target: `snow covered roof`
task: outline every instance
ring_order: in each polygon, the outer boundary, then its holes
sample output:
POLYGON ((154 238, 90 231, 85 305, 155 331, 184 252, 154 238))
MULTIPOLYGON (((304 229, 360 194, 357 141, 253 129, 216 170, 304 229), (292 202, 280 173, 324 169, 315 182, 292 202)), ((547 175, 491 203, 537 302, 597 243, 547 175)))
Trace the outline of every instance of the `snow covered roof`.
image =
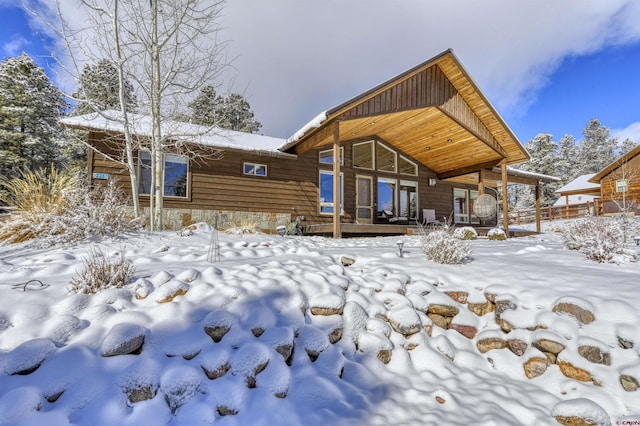
MULTIPOLYGON (((171 120, 162 120, 162 132, 165 137, 217 148, 260 152, 272 155, 296 157, 295 155, 284 153, 278 149, 285 141, 284 139, 212 127, 203 126, 190 123, 171 120)), ((67 127, 114 132, 123 132, 122 115, 121 111, 110 110, 99 113, 91 113, 83 115, 63 118, 60 122, 67 127)), ((151 116, 131 113, 128 116, 134 135, 152 137, 152 127, 151 116)))
POLYGON ((581 175, 554 192, 559 194, 566 193, 590 193, 595 192, 600 190, 600 184, 591 182, 590 181, 595 175, 595 173, 581 175))
MULTIPOLYGON (((596 198, 600 198, 599 196, 583 194, 573 194, 568 196, 568 204, 570 205, 581 204, 589 202, 589 203, 593 203, 596 198)), ((566 197, 561 195, 553 204, 553 206, 566 206, 566 197)))
POLYGON ((612 172, 636 156, 640 154, 640 145, 638 145, 608 165, 592 177, 591 180, 594 182, 599 182, 605 177, 612 172))
POLYGON ((284 151, 291 147, 311 129, 320 127, 327 118, 327 111, 323 111, 306 124, 289 138, 288 138, 284 144, 279 147, 280 150, 284 151))
MULTIPOLYGON (((507 167, 508 174, 514 176, 536 179, 545 182, 555 182, 560 181, 560 178, 544 174, 527 171, 516 169, 511 167, 507 167)), ((500 172, 500 168, 497 167, 493 169, 496 172, 500 172)))

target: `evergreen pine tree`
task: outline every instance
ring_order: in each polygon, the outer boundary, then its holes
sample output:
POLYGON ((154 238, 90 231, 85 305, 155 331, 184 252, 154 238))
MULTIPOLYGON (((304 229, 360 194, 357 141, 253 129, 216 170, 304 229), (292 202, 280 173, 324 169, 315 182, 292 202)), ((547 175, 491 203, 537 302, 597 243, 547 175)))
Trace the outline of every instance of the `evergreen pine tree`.
MULTIPOLYGON (((97 111, 111 110, 120 110, 118 74, 116 66, 109 60, 104 59, 93 65, 85 65, 79 79, 79 89, 71 95, 78 103, 72 112, 75 116, 97 111)), ((132 84, 128 81, 125 81, 125 95, 127 110, 132 112, 136 106, 136 101, 132 84)))
MULTIPOLYGON (((553 140, 553 136, 548 133, 537 134, 534 139, 527 142, 525 146, 531 157, 530 161, 522 165, 521 169, 528 171, 555 176, 557 175, 556 160, 558 149, 558 144, 553 140)), ((520 186, 516 193, 518 208, 528 208, 535 204, 534 188, 530 186, 520 186)), ((557 199, 557 195, 553 192, 559 187, 557 183, 547 183, 542 186, 542 191, 540 195, 542 204, 552 204, 557 199)))
POLYGON ((191 121, 194 123, 209 126, 214 126, 226 129, 252 133, 258 130, 262 127, 261 123, 254 118, 254 114, 251 110, 249 103, 240 94, 234 93, 225 98, 217 94, 215 90, 212 86, 206 86, 201 92, 188 106, 191 110, 191 121))
POLYGON ((565 135, 560 141, 558 151, 556 157, 556 175, 554 176, 561 178, 561 184, 564 185, 580 175, 580 171, 576 167, 576 162, 578 158, 578 147, 575 138, 571 135, 565 135))
POLYGON ((582 132, 584 139, 579 143, 578 156, 576 166, 579 171, 578 175, 590 173, 596 173, 617 159, 617 154, 616 152, 618 143, 616 138, 610 138, 610 130, 604 126, 596 119, 591 119, 590 121, 582 132))
POLYGON ((68 106, 61 91, 52 83, 44 70, 35 63, 31 57, 24 53, 20 56, 8 58, 0 63, 0 174, 4 176, 16 176, 19 170, 24 168, 34 171, 41 168, 48 168, 52 165, 59 165, 61 161, 60 154, 63 133, 59 123, 60 116, 68 106))

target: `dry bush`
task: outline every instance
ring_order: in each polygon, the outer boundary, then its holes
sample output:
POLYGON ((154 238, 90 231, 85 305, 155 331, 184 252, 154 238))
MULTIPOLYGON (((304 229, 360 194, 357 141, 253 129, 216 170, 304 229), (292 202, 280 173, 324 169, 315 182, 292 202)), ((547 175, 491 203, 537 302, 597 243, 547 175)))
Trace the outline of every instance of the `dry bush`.
POLYGON ((69 290, 77 293, 94 294, 104 289, 111 288, 120 288, 131 282, 135 269, 133 265, 126 261, 123 251, 121 249, 119 258, 113 261, 109 260, 99 248, 92 246, 89 250, 88 256, 83 261, 85 267, 83 271, 79 273, 79 276, 72 279, 69 290))
POLYGON ((79 177, 53 169, 49 171, 24 172, 21 177, 0 181, 0 185, 6 190, 1 200, 18 208, 0 226, 0 240, 9 243, 17 243, 32 240, 34 246, 45 247, 70 243, 95 236, 116 235, 125 231, 135 229, 135 224, 131 223, 126 216, 127 209, 125 195, 111 180, 106 187, 99 186, 92 188, 81 185, 79 177))
POLYGON ((254 234, 257 232, 258 226, 260 222, 253 218, 246 217, 244 218, 234 219, 228 223, 224 233, 231 234, 235 234, 239 235, 246 234, 254 234))
POLYGON ((420 227, 419 231, 421 247, 428 259, 441 264, 460 264, 469 260, 472 250, 469 244, 465 241, 454 236, 452 230, 448 225, 440 228, 432 228, 420 227))
POLYGON ((592 217, 588 217, 567 225, 563 232, 563 236, 565 247, 572 250, 577 250, 583 252, 587 258, 599 262, 617 262, 621 260, 621 256, 626 256, 630 254, 635 258, 634 253, 628 253, 624 246, 625 242, 624 233, 620 222, 612 218, 592 217))

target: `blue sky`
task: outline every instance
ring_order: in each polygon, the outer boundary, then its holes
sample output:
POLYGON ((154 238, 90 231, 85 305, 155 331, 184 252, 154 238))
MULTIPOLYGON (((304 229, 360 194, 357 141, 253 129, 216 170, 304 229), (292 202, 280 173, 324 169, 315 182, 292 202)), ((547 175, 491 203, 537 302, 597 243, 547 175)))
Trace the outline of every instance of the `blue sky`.
MULTIPOLYGON (((229 57, 233 59, 233 75, 228 74, 227 88, 245 94, 262 125, 261 133, 287 138, 319 113, 449 48, 453 49, 469 73, 524 144, 541 132, 553 133, 555 141, 567 133, 580 140, 582 130, 591 118, 597 118, 617 136, 640 142, 640 3, 634 0, 523 0, 516 2, 509 0, 439 2, 434 0, 409 0, 394 2, 379 0, 327 1, 301 0, 235 0, 226 6, 222 22, 229 45, 229 57)), ((17 56, 24 50, 46 69, 51 63, 40 41, 28 24, 25 14, 11 2, 0 0, 0 57, 17 56)), ((72 22, 85 22, 74 0, 61 0, 67 18, 72 22)), ((38 22, 31 20, 31 28, 38 28, 38 22)))

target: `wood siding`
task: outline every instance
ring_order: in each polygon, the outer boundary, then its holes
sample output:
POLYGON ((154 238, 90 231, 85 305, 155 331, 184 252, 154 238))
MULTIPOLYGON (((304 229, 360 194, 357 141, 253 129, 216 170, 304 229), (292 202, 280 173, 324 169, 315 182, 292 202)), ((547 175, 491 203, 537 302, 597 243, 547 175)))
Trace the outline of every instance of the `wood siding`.
POLYGON ((615 168, 600 181, 601 198, 604 204, 604 213, 617 213, 623 205, 623 194, 616 191, 616 181, 620 179, 626 178, 628 182, 628 190, 626 194, 626 198, 627 208, 631 207, 636 214, 640 214, 640 155, 636 155, 625 163, 615 168))
MULTIPOLYGON (((330 171, 332 166, 328 164, 319 164, 319 149, 313 149, 296 158, 275 157, 242 151, 226 150, 223 159, 189 164, 188 193, 187 198, 165 197, 163 205, 167 208, 183 208, 207 210, 279 213, 290 213, 292 221, 297 216, 305 216, 307 223, 332 223, 332 214, 319 214, 319 195, 318 186, 320 169, 330 171), (243 162, 263 164, 267 166, 268 173, 267 177, 243 175, 243 162)), ((418 176, 362 169, 351 167, 353 143, 362 142, 362 138, 343 144, 346 165, 341 168, 344 178, 344 214, 341 220, 346 223, 355 221, 356 198, 355 175, 372 176, 374 184, 373 201, 377 198, 376 180, 381 177, 418 182, 418 214, 425 208, 435 209, 438 218, 449 217, 453 208, 453 186, 474 189, 474 185, 463 185, 440 181, 434 186, 428 186, 428 179, 437 177, 433 171, 418 162, 418 176)), ((106 173, 115 178, 126 193, 130 196, 130 178, 124 166, 98 153, 90 155, 89 173, 106 173)), ((92 144, 113 157, 120 153, 114 139, 102 133, 92 132, 90 138, 92 144)), ((140 199, 142 207, 149 206, 149 196, 141 194, 140 199)), ((398 153, 412 159, 406 152, 395 149, 398 153)), ((94 184, 105 183, 100 180, 93 180, 94 184)))

